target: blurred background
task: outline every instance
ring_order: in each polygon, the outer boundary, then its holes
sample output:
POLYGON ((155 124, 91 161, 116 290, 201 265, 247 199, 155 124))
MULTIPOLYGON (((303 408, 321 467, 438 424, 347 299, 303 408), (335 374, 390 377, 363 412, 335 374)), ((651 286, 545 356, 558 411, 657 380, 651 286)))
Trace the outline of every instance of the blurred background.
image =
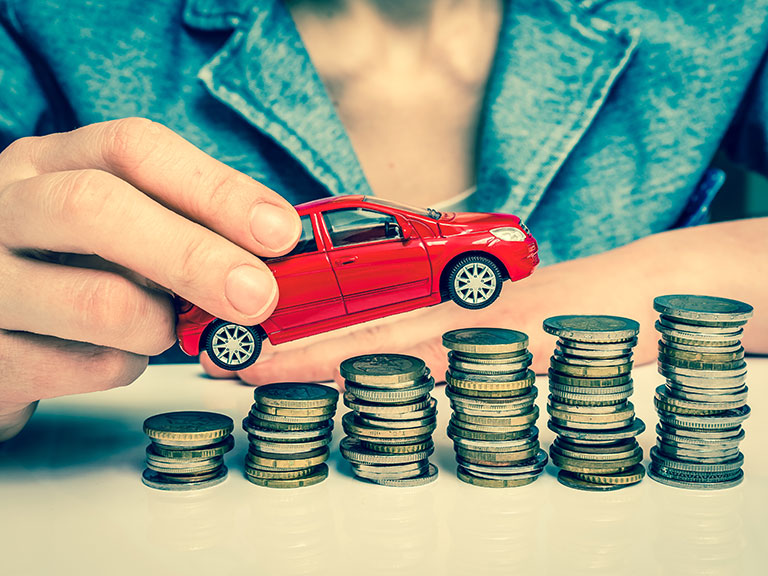
POLYGON ((713 166, 724 170, 727 176, 723 187, 713 201, 710 214, 713 222, 751 217, 768 216, 768 180, 758 174, 746 170, 740 166, 733 163, 721 151, 714 160, 713 166))

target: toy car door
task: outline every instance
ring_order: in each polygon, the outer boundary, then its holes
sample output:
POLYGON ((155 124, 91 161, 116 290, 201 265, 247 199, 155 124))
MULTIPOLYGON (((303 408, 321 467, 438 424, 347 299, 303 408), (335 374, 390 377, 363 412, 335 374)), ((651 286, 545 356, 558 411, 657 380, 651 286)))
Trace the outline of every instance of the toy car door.
POLYGON ((354 313, 430 295, 431 269, 428 254, 422 240, 403 217, 401 221, 393 214, 365 208, 341 208, 322 212, 322 217, 331 246, 328 250, 328 255, 340 287, 343 299, 348 313, 354 313))
POLYGON ((345 311, 338 283, 326 253, 317 241, 311 215, 301 216, 302 231, 300 239, 293 251, 282 257, 267 260, 267 264, 274 274, 278 284, 279 294, 278 306, 268 321, 273 323, 280 329, 286 329, 343 315, 345 311))

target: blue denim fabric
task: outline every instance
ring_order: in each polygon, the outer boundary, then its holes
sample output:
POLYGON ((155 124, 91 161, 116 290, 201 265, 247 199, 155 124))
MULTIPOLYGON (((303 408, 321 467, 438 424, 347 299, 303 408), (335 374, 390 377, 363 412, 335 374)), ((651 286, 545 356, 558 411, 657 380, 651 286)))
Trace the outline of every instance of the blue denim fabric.
MULTIPOLYGON (((765 55, 768 49, 768 0, 509 0, 487 93, 478 144, 476 211, 510 211, 526 219, 539 242, 543 264, 593 254, 680 224, 706 200, 689 202, 722 138, 736 158, 764 171, 768 166, 767 109, 765 55)), ((0 147, 21 136, 68 129, 98 121, 136 115, 162 122, 217 158, 265 183, 295 203, 327 194, 372 193, 354 151, 286 9, 275 0, 0 0, 0 147)))

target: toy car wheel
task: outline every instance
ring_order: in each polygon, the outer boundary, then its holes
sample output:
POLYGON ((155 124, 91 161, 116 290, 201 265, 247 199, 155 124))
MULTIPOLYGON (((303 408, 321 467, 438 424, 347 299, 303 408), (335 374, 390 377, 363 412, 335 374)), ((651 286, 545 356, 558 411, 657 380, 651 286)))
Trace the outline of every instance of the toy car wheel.
POLYGON ((468 256, 456 262, 450 270, 447 280, 448 294, 453 301, 464 308, 473 309, 479 309, 490 305, 500 294, 503 278, 501 271, 496 263, 490 259, 482 256, 468 256))
POLYGON ((206 351, 212 362, 216 365, 227 370, 238 370, 243 369, 253 364, 259 356, 262 346, 262 337, 256 327, 243 326, 217 319, 206 332, 202 348, 206 351))

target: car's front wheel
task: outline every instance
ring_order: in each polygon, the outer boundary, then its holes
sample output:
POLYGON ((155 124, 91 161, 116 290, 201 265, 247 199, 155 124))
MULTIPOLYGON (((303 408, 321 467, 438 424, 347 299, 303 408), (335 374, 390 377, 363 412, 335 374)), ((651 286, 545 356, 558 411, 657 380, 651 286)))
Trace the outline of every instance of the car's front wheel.
POLYGON ((243 369, 253 364, 259 356, 262 346, 262 337, 257 327, 244 326, 216 319, 206 331, 201 348, 205 350, 213 363, 221 368, 234 371, 243 369))
POLYGON ((479 309, 488 306, 497 299, 501 291, 503 276, 499 266, 492 260, 483 256, 466 256, 453 264, 448 274, 447 281, 448 294, 453 301, 464 308, 473 309, 479 309))

